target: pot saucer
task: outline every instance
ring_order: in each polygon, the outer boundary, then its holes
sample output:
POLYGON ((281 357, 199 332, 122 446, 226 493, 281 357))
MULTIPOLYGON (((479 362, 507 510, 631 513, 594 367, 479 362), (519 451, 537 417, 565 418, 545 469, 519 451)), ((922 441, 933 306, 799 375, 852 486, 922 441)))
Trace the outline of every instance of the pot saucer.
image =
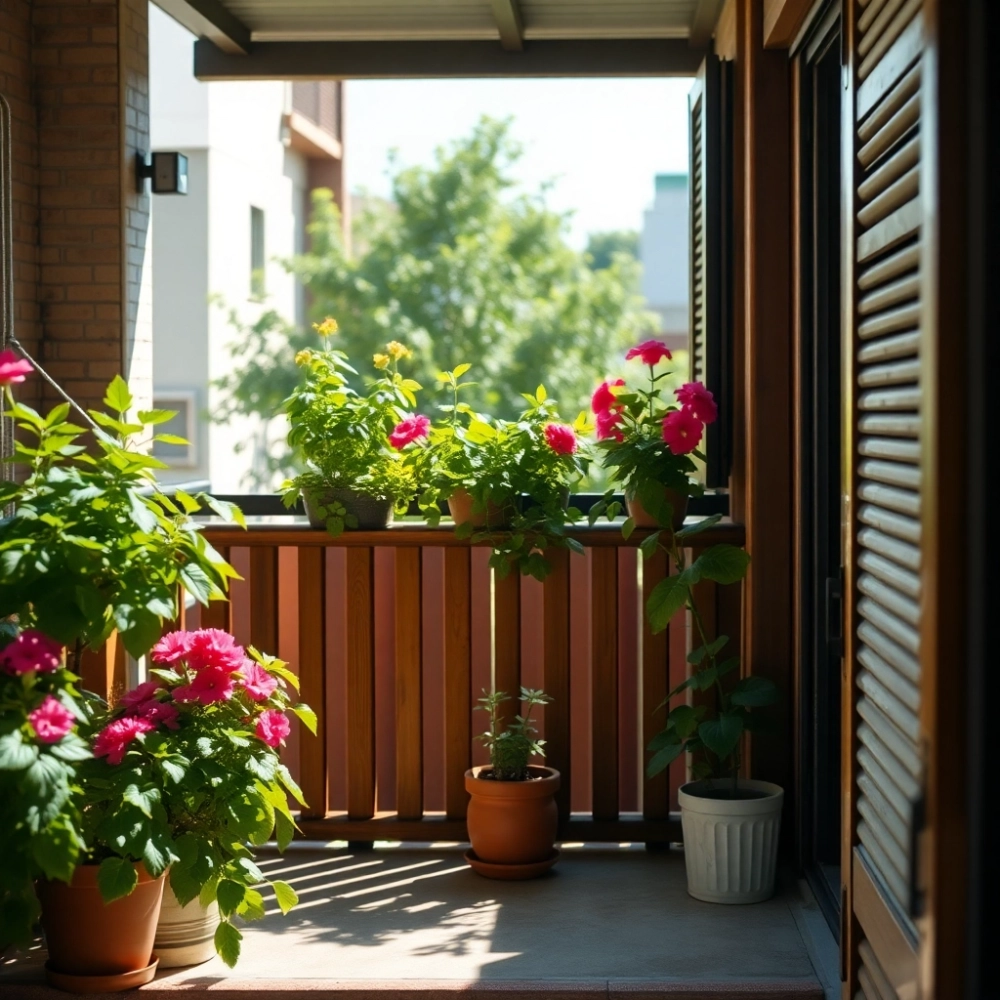
POLYGON ((52 968, 50 961, 45 963, 45 973, 48 984, 63 991, 80 994, 94 994, 123 991, 144 985, 152 981, 156 973, 160 958, 153 954, 151 963, 145 968, 124 973, 106 975, 102 974, 94 975, 64 973, 52 968))
POLYGON ((553 848, 552 853, 543 861, 526 864, 500 864, 485 862, 479 859, 471 848, 464 853, 465 859, 473 870, 484 877, 501 880, 523 880, 538 877, 547 871, 558 861, 560 854, 559 849, 553 848))

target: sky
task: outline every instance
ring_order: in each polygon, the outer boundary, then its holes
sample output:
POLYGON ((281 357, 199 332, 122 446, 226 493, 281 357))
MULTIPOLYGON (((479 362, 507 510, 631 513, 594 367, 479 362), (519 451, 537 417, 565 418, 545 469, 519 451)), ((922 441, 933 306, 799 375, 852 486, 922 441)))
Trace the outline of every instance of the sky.
POLYGON ((643 211, 651 205, 656 173, 688 173, 687 95, 692 81, 684 79, 580 79, 566 80, 348 81, 345 96, 346 157, 349 187, 385 197, 391 193, 387 172, 389 150, 397 148, 402 165, 432 165, 435 148, 468 134, 481 115, 514 118, 513 135, 525 148, 515 176, 532 192, 548 181, 556 182, 547 200, 558 211, 574 210, 569 241, 582 249, 590 232, 618 229, 641 229, 643 211))

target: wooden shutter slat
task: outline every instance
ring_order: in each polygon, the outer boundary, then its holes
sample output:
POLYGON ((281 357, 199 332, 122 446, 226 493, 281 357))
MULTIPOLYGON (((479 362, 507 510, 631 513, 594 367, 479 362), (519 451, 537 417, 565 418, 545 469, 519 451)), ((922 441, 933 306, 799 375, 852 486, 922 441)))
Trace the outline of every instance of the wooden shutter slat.
POLYGON ((897 671, 889 664, 874 652, 870 646, 860 650, 859 657, 875 680, 891 695, 916 714, 919 710, 920 701, 918 689, 904 678, 901 673, 897 671))
POLYGON ((892 640, 869 622, 865 621, 861 623, 858 630, 859 636, 864 639, 866 643, 878 652, 893 668, 897 670, 913 684, 917 684, 919 680, 919 664, 915 656, 908 652, 900 645, 892 640))
POLYGON ((859 490, 859 497, 874 505, 884 507, 890 510, 916 517, 920 515, 920 497, 913 493, 873 483, 864 483, 859 490))
MULTIPOLYGON (((858 27, 861 32, 867 32, 871 26, 874 19, 890 0, 871 0, 870 3, 866 0, 860 5, 865 8, 858 20, 858 27)), ((897 0, 897 4, 902 0, 897 0)))
POLYGON ((915 746, 903 736, 878 707, 867 698, 862 698, 858 703, 858 715, 864 720, 859 729, 859 735, 867 731, 879 742, 874 751, 890 771, 898 764, 906 774, 895 779, 900 788, 920 790, 917 781, 920 772, 920 762, 915 746))
POLYGON ((871 829, 863 819, 858 825, 858 836, 863 849, 872 861, 871 867, 877 872, 880 879, 888 888, 894 898, 900 901, 907 901, 909 895, 906 880, 901 877, 875 837, 871 829))
POLYGON ((903 873, 908 866, 904 855, 883 824, 877 821, 871 823, 871 817, 875 815, 874 810, 863 810, 866 800, 862 797, 859 801, 859 811, 863 815, 858 828, 859 838, 870 854, 878 858, 880 873, 891 886, 899 898, 905 898, 908 892, 906 879, 903 873))
MULTIPOLYGON (((886 284, 862 298, 858 305, 858 310, 861 315, 868 316, 904 302, 917 298, 920 288, 920 282, 919 275, 911 274, 896 281, 886 284)), ((861 361, 867 360, 862 356, 861 361)))
POLYGON ((859 454, 869 457, 892 459, 897 461, 917 463, 921 456, 919 443, 915 441, 876 437, 863 437, 859 443, 859 454))
POLYGON ((920 246, 915 244, 904 248, 887 257, 862 271, 858 279, 858 286, 863 292, 879 286, 892 279, 918 268, 920 260, 920 246))
POLYGON ((880 339, 864 345, 858 352, 859 361, 863 364, 867 364, 885 360, 913 355, 919 349, 919 331, 913 330, 880 339))
POLYGON ((912 570, 919 570, 921 562, 921 553, 918 547, 900 541, 872 528, 864 528, 859 532, 858 539, 863 546, 912 570))
MULTIPOLYGON (((859 737, 862 745, 858 752, 858 760, 863 770, 879 788, 898 816, 908 823, 912 817, 914 796, 919 793, 919 784, 910 772, 904 767, 875 730, 864 722, 859 729, 859 737)), ((909 741, 891 726, 896 738, 905 744, 909 741)))
POLYGON ((900 847, 905 847, 908 835, 908 825, 891 805, 881 789, 866 773, 862 773, 858 779, 859 788, 883 824, 900 847))
MULTIPOLYGON (((918 738, 919 732, 919 725, 916 715, 907 709, 905 705, 882 685, 867 671, 862 671, 858 680, 858 688, 895 723, 904 735, 915 742, 918 738)), ((859 660, 865 651, 859 652, 859 660)))
POLYGON ((870 975, 870 981, 876 993, 872 1000, 898 1000, 898 995, 889 982, 875 956, 867 940, 862 940, 859 949, 865 972, 870 975))
POLYGON ((919 322, 920 312, 919 304, 913 304, 890 309, 862 321, 858 326, 858 336, 863 340, 868 340, 886 333, 892 333, 912 327, 919 322))
POLYGON ((919 13, 902 32, 889 49, 878 65, 872 67, 868 75, 857 89, 856 103, 858 121, 863 120, 890 92, 895 84, 920 56, 923 48, 923 16, 919 13))
POLYGON ((858 78, 863 81, 868 77, 872 70, 893 44, 903 33, 906 28, 914 19, 920 11, 923 0, 907 0, 902 7, 870 48, 858 67, 858 78))
POLYGON ((862 600, 859 604, 859 615, 869 621, 884 633, 892 638, 901 645, 915 654, 919 651, 919 637, 916 631, 899 619, 888 612, 874 600, 862 600))
POLYGON ((920 591, 920 581, 917 575, 901 568, 897 564, 871 552, 863 552, 859 559, 859 565, 874 576, 911 597, 918 598, 920 591))
MULTIPOLYGON (((894 869, 899 876, 905 879, 908 867, 905 851, 905 846, 908 839, 907 827, 890 808, 884 817, 875 804, 875 800, 866 794, 859 778, 859 787, 863 792, 859 799, 858 810, 894 869), (902 838, 902 842, 897 837, 897 832, 902 838)), ((869 781, 864 784, 875 786, 873 782, 869 781)))
POLYGON ((918 438, 920 427, 919 417, 914 416, 891 414, 866 414, 859 420, 858 427, 863 434, 882 435, 912 438, 918 438))
POLYGON ((921 470, 919 466, 907 465, 896 462, 873 459, 863 461, 859 466, 859 472, 864 478, 892 485, 918 490, 921 482, 921 470))
POLYGON ((887 25, 898 12, 906 0, 888 0, 885 4, 880 5, 881 9, 873 12, 872 7, 865 11, 858 21, 859 37, 858 52, 862 57, 867 54, 881 37, 887 25))
POLYGON ((885 97, 872 114, 858 126, 857 133, 861 144, 867 144, 875 135, 907 102, 915 94, 919 91, 921 79, 921 67, 919 63, 906 73, 885 97))
POLYGON ((866 262, 884 252, 894 248, 912 237, 919 231, 922 221, 922 207, 919 199, 914 199, 893 212, 859 237, 857 241, 857 255, 859 261, 866 262))
POLYGON ((919 360, 906 360, 883 365, 867 367, 861 371, 858 384, 864 387, 910 383, 914 382, 919 378, 921 370, 919 360))
POLYGON ((868 228, 887 216, 891 212, 916 196, 919 191, 919 167, 911 166, 918 161, 919 140, 914 140, 886 162, 879 172, 871 177, 872 186, 870 190, 874 199, 858 213, 858 220, 862 226, 868 228), (908 172, 903 173, 909 165, 908 172))
POLYGON ((887 411, 915 409, 919 404, 921 397, 921 391, 919 387, 914 388, 887 390, 875 390, 864 392, 859 398, 859 405, 862 410, 887 411))
MULTIPOLYGON (((920 94, 914 94, 889 118, 887 122, 872 135, 871 139, 862 146, 858 153, 858 160, 863 167, 869 168, 887 153, 917 125, 920 115, 920 94)), ((858 190, 863 200, 868 200, 861 192, 865 185, 870 183, 870 178, 860 184, 858 190)))
POLYGON ((918 602, 907 597, 869 574, 865 573, 858 578, 858 588, 860 592, 870 597, 888 611, 896 615, 905 622, 915 627, 919 625, 920 619, 920 610, 918 602))

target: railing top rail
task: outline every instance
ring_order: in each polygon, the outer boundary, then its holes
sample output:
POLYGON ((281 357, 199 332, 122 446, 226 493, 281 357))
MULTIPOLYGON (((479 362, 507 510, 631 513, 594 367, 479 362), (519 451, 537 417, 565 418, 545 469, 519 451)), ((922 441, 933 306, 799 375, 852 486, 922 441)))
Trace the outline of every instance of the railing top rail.
MULTIPOLYGON (((257 523, 249 518, 247 531, 215 519, 205 521, 205 533, 214 545, 245 547, 289 546, 294 547, 458 547, 471 545, 470 540, 457 538, 450 523, 435 527, 419 522, 400 522, 378 531, 347 531, 334 539, 326 531, 310 528, 304 520, 275 523, 269 518, 257 523)), ((636 547, 652 533, 651 529, 637 528, 628 540, 623 539, 620 522, 601 524, 569 531, 569 535, 588 547, 636 547)), ((692 537, 689 546, 700 549, 719 543, 726 543, 742 546, 745 542, 745 530, 743 525, 726 518, 692 537)), ((700 519, 688 517, 687 526, 693 526, 700 519)))

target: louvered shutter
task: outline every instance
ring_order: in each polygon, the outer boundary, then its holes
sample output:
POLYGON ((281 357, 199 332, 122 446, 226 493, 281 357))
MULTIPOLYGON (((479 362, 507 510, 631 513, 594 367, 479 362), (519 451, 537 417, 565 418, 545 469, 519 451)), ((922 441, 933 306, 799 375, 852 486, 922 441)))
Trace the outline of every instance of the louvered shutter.
POLYGON ((704 450, 707 457, 705 486, 728 488, 731 447, 731 236, 731 119, 732 81, 731 65, 711 55, 702 63, 689 96, 690 165, 689 170, 690 279, 689 296, 689 346, 691 378, 705 383, 719 403, 720 419, 707 428, 704 450))
POLYGON ((853 288, 850 316, 848 437, 853 474, 847 563, 852 599, 851 710, 848 714, 850 838, 846 869, 851 881, 851 909, 860 929, 851 958, 861 998, 880 1000, 916 995, 916 846, 920 826, 923 783, 921 748, 922 540, 926 510, 922 466, 925 453, 922 304, 926 244, 922 206, 921 83, 924 39, 922 0, 849 0, 853 107, 847 112, 854 131, 846 175, 853 288))

